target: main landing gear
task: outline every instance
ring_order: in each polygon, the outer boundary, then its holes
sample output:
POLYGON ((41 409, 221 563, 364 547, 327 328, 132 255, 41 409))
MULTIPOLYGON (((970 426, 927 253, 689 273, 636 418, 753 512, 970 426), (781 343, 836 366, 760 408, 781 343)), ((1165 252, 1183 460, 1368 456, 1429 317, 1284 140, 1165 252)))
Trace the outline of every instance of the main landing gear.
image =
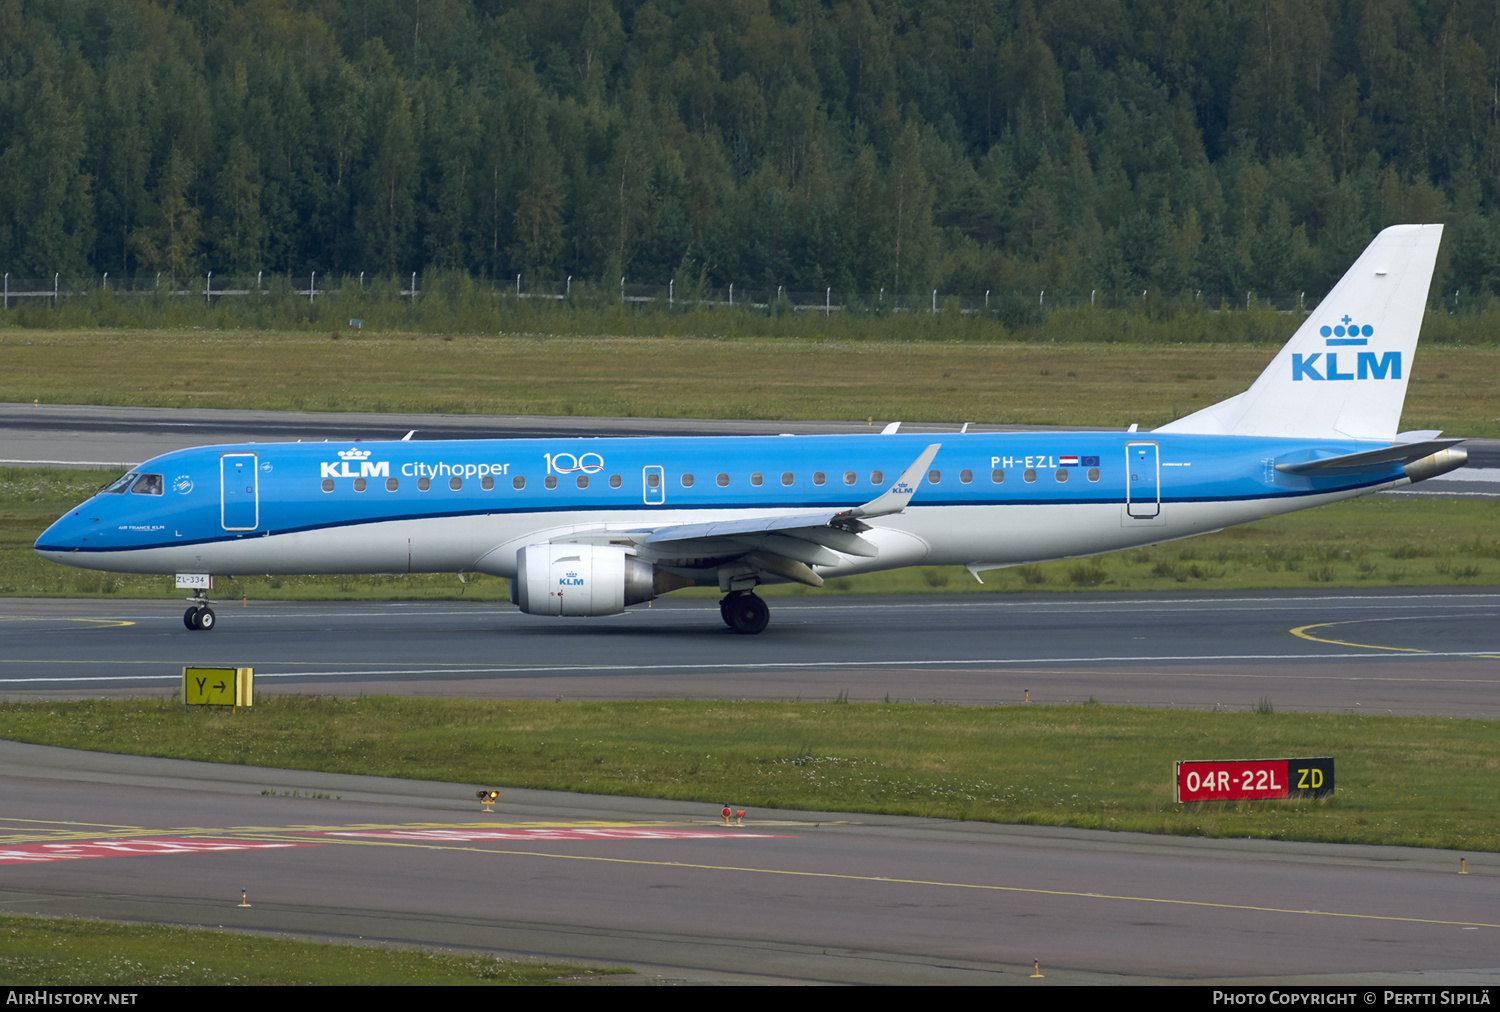
POLYGON ((215 628, 216 622, 215 613, 209 605, 204 594, 200 591, 195 593, 192 605, 184 612, 184 623, 187 629, 195 631, 210 631, 215 628))
POLYGON ((720 601, 721 616, 726 624, 737 633, 751 635, 760 633, 766 628, 769 618, 769 610, 764 601, 751 592, 732 592, 720 601))

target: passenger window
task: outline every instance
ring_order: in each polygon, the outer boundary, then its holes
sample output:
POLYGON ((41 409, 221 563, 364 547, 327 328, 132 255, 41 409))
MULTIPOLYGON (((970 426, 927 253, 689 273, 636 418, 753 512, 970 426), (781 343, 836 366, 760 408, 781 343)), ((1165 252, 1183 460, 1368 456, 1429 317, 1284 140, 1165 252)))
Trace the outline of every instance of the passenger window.
POLYGON ((936 469, 931 469, 927 475, 927 479, 930 484, 938 484, 941 480, 941 475, 940 471, 936 469))
POLYGON ((1066 468, 1058 468, 1055 475, 1056 481, 1060 483, 1065 483, 1069 478, 1069 474, 1066 468))
POLYGON ((844 473, 844 485, 852 485, 856 484, 857 478, 856 473, 852 471, 848 471, 844 473))
POLYGON ((322 490, 326 493, 330 493, 334 491, 335 485, 333 479, 329 478, 322 479, 322 490))
POLYGON ((589 486, 589 476, 581 474, 576 477, 576 484, 579 489, 587 489, 589 486))
POLYGON ((816 486, 821 486, 825 484, 826 480, 826 476, 824 472, 819 471, 813 473, 813 484, 816 486))
MULTIPOLYGON (((492 476, 487 475, 481 478, 481 486, 483 490, 488 491, 494 489, 494 480, 492 476)), ((395 481, 395 479, 391 479, 391 483, 395 481)))
POLYGON ((454 476, 450 478, 449 486, 451 490, 457 491, 461 489, 463 485, 462 477, 454 476))
POLYGON ((659 488, 661 483, 661 474, 653 472, 646 475, 646 483, 649 488, 654 489, 659 488))
POLYGON ((750 480, 752 486, 760 487, 763 483, 763 475, 758 472, 756 473, 752 473, 750 480))
POLYGON ((1005 476, 1005 471, 1002 469, 994 469, 992 472, 992 482, 998 484, 1003 483, 1005 476))
POLYGON ((365 478, 361 477, 355 479, 353 487, 356 492, 364 492, 367 488, 367 482, 365 478))
POLYGON ((878 470, 871 472, 870 479, 872 485, 883 485, 883 472, 878 470))
POLYGON ((557 488, 557 482, 556 477, 552 475, 547 475, 544 480, 544 485, 548 490, 557 488))
POLYGON ((131 494, 150 495, 163 495, 163 476, 159 474, 143 474, 131 488, 131 494))
POLYGON ((1033 469, 1026 469, 1023 473, 1023 478, 1026 483, 1034 483, 1037 479, 1037 472, 1033 469))
POLYGON ((791 486, 794 482, 794 475, 790 472, 784 472, 781 476, 781 483, 785 486, 791 486))
POLYGON ((391 477, 386 480, 386 490, 393 493, 399 489, 399 481, 396 477, 391 477))
POLYGON ((1100 478, 1100 468, 1090 468, 1087 473, 1087 479, 1091 482, 1097 482, 1100 478))
POLYGON ((429 490, 431 486, 431 482, 430 478, 426 476, 423 476, 418 479, 418 486, 419 490, 424 492, 429 490))
POLYGON ((721 473, 717 475, 716 480, 717 485, 721 487, 727 487, 729 484, 729 476, 725 473, 721 473))
POLYGON ((681 477, 681 483, 684 488, 689 488, 693 486, 694 482, 694 477, 692 474, 684 473, 681 477))
POLYGON ((513 478, 513 488, 517 490, 521 490, 525 488, 526 480, 523 476, 518 475, 513 478))
POLYGON ((959 479, 962 484, 970 484, 973 480, 973 470, 965 469, 960 471, 959 479))
POLYGON ((609 477, 609 484, 611 488, 620 488, 622 483, 622 479, 620 475, 616 474, 609 477))

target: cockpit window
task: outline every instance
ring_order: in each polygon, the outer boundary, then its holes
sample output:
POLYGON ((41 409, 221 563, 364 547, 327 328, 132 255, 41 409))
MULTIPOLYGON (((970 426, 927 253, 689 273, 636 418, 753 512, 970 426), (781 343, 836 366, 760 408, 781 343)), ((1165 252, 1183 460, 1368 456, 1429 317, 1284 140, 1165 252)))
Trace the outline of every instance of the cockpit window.
POLYGON ((131 472, 124 475, 100 490, 99 494, 123 494, 128 490, 130 486, 139 476, 136 472, 131 472))
POLYGON ((163 495, 163 474, 142 474, 131 488, 131 494, 150 495, 163 495))

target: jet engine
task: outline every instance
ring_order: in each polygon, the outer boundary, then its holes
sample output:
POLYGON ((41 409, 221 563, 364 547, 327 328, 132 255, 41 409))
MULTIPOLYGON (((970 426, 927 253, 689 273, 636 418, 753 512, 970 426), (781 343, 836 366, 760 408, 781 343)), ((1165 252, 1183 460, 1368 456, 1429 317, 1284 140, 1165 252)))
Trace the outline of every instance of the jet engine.
POLYGON ((526 546, 517 553, 517 573, 511 584, 511 599, 524 613, 543 615, 598 616, 620 613, 628 606, 645 602, 667 591, 692 584, 694 580, 663 571, 627 553, 621 547, 549 543, 526 546))

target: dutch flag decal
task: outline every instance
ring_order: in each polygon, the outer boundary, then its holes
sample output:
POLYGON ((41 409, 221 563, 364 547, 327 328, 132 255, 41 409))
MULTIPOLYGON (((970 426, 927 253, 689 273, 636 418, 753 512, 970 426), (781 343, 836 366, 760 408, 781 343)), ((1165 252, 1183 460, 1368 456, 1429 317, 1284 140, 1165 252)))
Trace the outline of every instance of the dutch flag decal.
POLYGON ((1074 467, 1079 466, 1079 457, 1075 455, 1064 455, 1059 458, 1059 465, 1063 467, 1074 467))

